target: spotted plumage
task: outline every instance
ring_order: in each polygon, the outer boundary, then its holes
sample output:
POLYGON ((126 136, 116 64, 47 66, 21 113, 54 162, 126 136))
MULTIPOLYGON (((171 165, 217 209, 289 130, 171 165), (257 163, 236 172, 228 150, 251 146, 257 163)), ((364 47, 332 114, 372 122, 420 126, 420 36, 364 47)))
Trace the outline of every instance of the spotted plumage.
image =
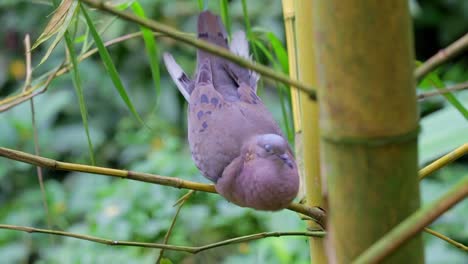
MULTIPOLYGON (((165 64, 177 86, 189 104, 188 119, 188 140, 194 162, 203 175, 215 183, 216 190, 228 200, 238 205, 263 210, 278 210, 286 207, 296 196, 299 186, 299 178, 292 152, 279 127, 256 93, 258 77, 256 73, 199 49, 197 55, 197 69, 194 77, 191 81, 168 53, 164 55, 165 64)), ((242 30, 233 34, 231 43, 228 44, 226 32, 219 17, 207 11, 200 13, 198 21, 198 38, 219 46, 245 58, 250 58, 247 41, 242 30)))

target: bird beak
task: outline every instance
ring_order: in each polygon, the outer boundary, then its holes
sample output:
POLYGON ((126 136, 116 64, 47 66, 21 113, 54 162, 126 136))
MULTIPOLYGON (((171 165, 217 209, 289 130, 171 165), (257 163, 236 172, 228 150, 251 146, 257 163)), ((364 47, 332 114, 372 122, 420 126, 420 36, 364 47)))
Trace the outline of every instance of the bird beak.
POLYGON ((277 156, 288 165, 288 167, 292 168, 291 169, 293 168, 293 164, 287 153, 282 154, 277 156))

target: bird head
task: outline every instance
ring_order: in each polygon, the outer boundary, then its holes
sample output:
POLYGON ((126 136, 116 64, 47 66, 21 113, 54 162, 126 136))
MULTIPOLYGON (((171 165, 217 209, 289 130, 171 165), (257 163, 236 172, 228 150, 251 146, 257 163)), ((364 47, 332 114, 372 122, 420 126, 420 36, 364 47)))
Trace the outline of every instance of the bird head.
POLYGON ((285 163, 288 167, 293 168, 293 159, 289 151, 289 147, 287 142, 282 136, 275 134, 264 134, 256 137, 256 146, 257 150, 256 152, 259 157, 265 158, 278 159, 285 163))

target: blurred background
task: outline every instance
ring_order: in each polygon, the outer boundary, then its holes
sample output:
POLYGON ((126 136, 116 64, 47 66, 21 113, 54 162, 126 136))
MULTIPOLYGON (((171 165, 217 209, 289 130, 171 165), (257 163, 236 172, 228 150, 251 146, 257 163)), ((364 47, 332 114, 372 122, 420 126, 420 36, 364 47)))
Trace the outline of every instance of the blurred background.
MULTIPOLYGON (((89 118, 89 127, 98 166, 139 171, 207 183, 192 162, 186 139, 186 105, 163 65, 160 54, 168 50, 191 76, 195 63, 195 49, 165 37, 160 37, 156 39, 158 45, 161 77, 160 91, 156 92, 143 39, 134 38, 109 47, 109 51, 131 100, 144 121, 151 129, 143 127, 131 114, 115 89, 98 55, 85 60, 79 66, 89 118)), ((44 208, 35 166, 0 158, 0 223, 47 228, 49 220, 51 228, 117 240, 161 243, 177 209, 172 205, 188 191, 139 182, 83 173, 44 170, 44 181, 49 209, 48 216, 44 208)), ((267 231, 299 231, 305 229, 305 223, 292 211, 268 213, 238 207, 213 194, 195 193, 182 208, 168 244, 198 246, 238 236, 267 231)), ((154 263, 160 250, 135 247, 113 247, 75 239, 41 234, 32 234, 0 229, 0 263, 154 263)), ((53 80, 47 92, 34 98, 40 152, 42 156, 68 162, 91 164, 77 96, 69 73, 53 80)), ((46 26, 54 9, 49 1, 1 0, 0 8, 0 99, 13 95, 21 89, 25 77, 24 36, 28 33, 34 43, 46 26)), ((468 0, 411 0, 410 4, 414 27, 416 60, 424 61, 441 49, 468 32, 468 0)), ((218 248, 195 255, 179 252, 165 252, 166 263, 281 263, 309 263, 308 240, 302 236, 265 239, 218 248)), ((440 95, 420 103, 422 132, 420 138, 420 166, 427 163, 468 141, 467 121, 440 95)), ((281 2, 277 1, 248 1, 248 15, 258 51, 257 60, 287 73, 271 37, 271 33, 285 44, 281 2)), ((0 146, 33 153, 34 147, 30 105, 26 102, 0 114, 0 146)), ((198 1, 169 1, 141 0, 146 16, 190 34, 195 32, 197 14, 199 10, 198 1)), ((421 182, 422 199, 425 204, 437 198, 459 179, 468 175, 468 160, 466 156, 421 182)), ((434 229, 464 244, 468 244, 468 202, 464 201, 445 214, 432 225, 434 229)), ((276 84, 265 80, 260 91, 261 96, 286 133, 292 129, 287 91, 274 88, 276 84)), ((468 263, 468 255, 443 241, 424 234, 427 263, 468 263)), ((105 41, 140 30, 138 26, 95 11, 90 11, 96 26, 105 41)), ((463 55, 439 68, 436 73, 445 86, 468 80, 468 55, 463 55)), ((33 51, 32 56, 35 78, 61 64, 66 55, 63 40, 43 64, 37 66, 50 45, 49 41, 33 51)), ((232 31, 246 28, 241 1, 229 1, 229 13, 232 31)), ((429 81, 418 85, 418 93, 435 88, 429 81)), ((460 92, 455 95, 467 107, 468 92, 460 92)), ((220 13, 219 1, 210 1, 209 9, 220 13)), ((75 41, 77 52, 81 49, 84 40, 77 35, 75 41)))

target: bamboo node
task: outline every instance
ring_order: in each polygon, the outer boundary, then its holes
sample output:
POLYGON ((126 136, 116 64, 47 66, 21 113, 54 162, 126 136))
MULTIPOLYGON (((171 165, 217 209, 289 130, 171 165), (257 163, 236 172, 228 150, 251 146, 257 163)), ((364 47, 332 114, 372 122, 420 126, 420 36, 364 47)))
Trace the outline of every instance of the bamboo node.
POLYGON ((369 147, 378 147, 387 145, 404 143, 409 141, 416 140, 418 136, 421 129, 419 125, 414 129, 409 131, 398 135, 378 137, 367 138, 361 137, 349 137, 345 136, 333 135, 321 134, 320 138, 324 141, 338 145, 359 145, 369 147))

